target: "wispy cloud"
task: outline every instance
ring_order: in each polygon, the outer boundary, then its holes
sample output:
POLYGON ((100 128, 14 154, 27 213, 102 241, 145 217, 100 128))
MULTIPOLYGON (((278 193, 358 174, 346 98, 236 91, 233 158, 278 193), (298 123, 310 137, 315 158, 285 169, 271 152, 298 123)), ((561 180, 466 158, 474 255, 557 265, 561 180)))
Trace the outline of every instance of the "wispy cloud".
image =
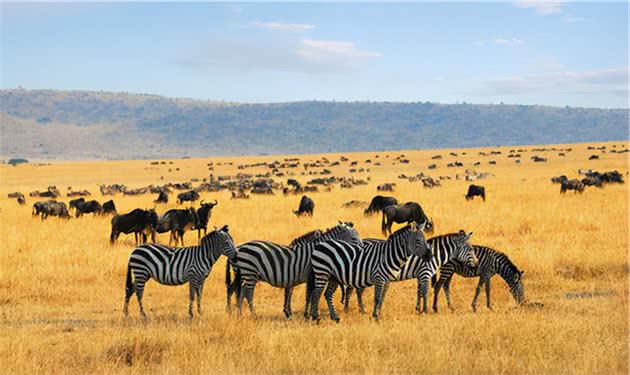
POLYGON ((309 24, 291 23, 269 22, 262 22, 258 21, 251 24, 255 27, 273 31, 294 32, 303 32, 314 29, 316 26, 309 24))
POLYGON ((545 16, 548 15, 561 13, 562 11, 561 4, 563 3, 560 1, 540 1, 522 0, 518 0, 513 3, 518 7, 525 8, 530 8, 535 10, 537 14, 545 16))
POLYGON ((552 93, 565 94, 588 93, 605 93, 628 96, 628 67, 617 67, 619 68, 604 69, 578 72, 574 71, 558 71, 545 74, 529 75, 516 75, 500 77, 487 80, 483 84, 482 94, 499 95, 516 95, 532 93, 552 93))
POLYGON ((584 18, 569 16, 571 15, 567 15, 564 19, 565 22, 570 23, 580 22, 584 20, 584 18))
POLYGON ((525 41, 521 39, 514 37, 510 38, 495 38, 493 42, 498 45, 520 45, 525 44, 525 41))
POLYGON ((382 56, 381 53, 360 48, 353 42, 333 40, 322 40, 306 38, 272 39, 258 39, 236 38, 222 39, 218 38, 210 41, 202 48, 203 52, 197 54, 193 57, 180 62, 184 65, 200 68, 208 68, 215 67, 245 71, 264 70, 305 73, 310 74, 326 74, 351 71, 359 68, 370 60, 382 56))

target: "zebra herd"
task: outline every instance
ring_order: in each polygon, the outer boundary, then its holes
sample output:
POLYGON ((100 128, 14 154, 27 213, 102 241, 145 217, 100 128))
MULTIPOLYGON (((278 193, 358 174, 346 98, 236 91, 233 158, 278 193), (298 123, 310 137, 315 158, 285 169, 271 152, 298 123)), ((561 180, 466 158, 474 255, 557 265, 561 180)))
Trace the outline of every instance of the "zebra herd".
POLYGON ((362 295, 365 288, 375 286, 372 318, 378 322, 387 290, 392 282, 414 279, 418 282, 416 311, 427 313, 428 285, 433 280, 435 293, 433 308, 437 313, 437 300, 440 289, 444 288, 449 308, 453 309, 450 300, 450 283, 454 273, 467 277, 480 277, 472 305, 474 311, 481 288, 485 284, 488 309, 490 307, 490 278, 498 273, 505 281, 518 305, 524 302, 522 272, 502 253, 491 248, 469 244, 472 234, 461 231, 425 239, 426 223, 411 223, 393 233, 385 240, 361 238, 351 222, 341 222, 326 231, 315 230, 297 238, 287 246, 268 241, 252 241, 236 246, 226 225, 205 235, 198 246, 174 248, 157 244, 145 244, 134 249, 129 258, 127 273, 125 300, 123 311, 127 317, 129 300, 135 292, 138 302, 141 316, 146 319, 142 301, 145 283, 151 278, 164 285, 182 285, 189 282, 189 318, 193 318, 193 305, 196 297, 198 314, 201 314, 201 300, 204 283, 220 255, 227 256, 226 273, 227 305, 228 311, 232 308, 232 296, 236 295, 236 305, 240 316, 245 298, 252 316, 256 317, 254 306, 254 292, 257 282, 261 281, 285 290, 283 313, 288 320, 292 317, 291 301, 293 288, 306 283, 304 318, 319 321, 319 300, 324 294, 331 319, 339 323, 339 316, 334 305, 333 297, 337 287, 342 286, 342 301, 347 311, 352 291, 356 288, 360 312, 365 312, 362 295), (236 274, 233 282, 231 269, 236 274), (438 270, 440 276, 436 283, 438 270))

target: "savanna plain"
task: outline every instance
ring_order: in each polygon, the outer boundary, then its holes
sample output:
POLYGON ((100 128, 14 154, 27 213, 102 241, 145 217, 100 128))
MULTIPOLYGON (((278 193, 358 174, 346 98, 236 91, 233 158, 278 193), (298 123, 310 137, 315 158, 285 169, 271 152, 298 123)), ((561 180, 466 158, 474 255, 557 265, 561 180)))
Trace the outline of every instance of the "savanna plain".
MULTIPOLYGON (((228 191, 200 194, 203 200, 219 200, 210 220, 212 225, 228 225, 237 244, 258 238, 286 244, 307 231, 332 227, 338 220, 352 221, 362 237, 382 238, 379 215, 363 216, 363 208, 341 208, 349 200, 369 201, 383 182, 396 182, 395 196, 400 202, 418 201, 435 223, 435 235, 462 230, 474 233, 471 242, 504 251, 522 271, 526 300, 537 303, 517 308, 503 280, 496 276, 492 282, 493 311, 486 310, 483 292, 475 314, 470 306, 477 280, 455 276, 450 290, 455 311, 450 313, 442 296, 440 313, 415 314, 416 281, 393 283, 384 302, 380 324, 358 311, 355 300, 338 325, 329 320, 325 300, 320 301, 321 324, 301 320, 305 286, 297 287, 293 296, 294 320, 286 321, 282 313, 283 291, 259 282, 255 296, 258 319, 254 320, 246 309, 241 317, 226 312, 225 257, 216 264, 206 282, 202 302, 203 314, 190 321, 187 316, 188 286, 170 287, 148 282, 143 300, 150 321, 141 321, 135 297, 131 302, 129 320, 122 317, 127 258, 134 247, 133 236, 122 236, 115 245, 109 245, 110 217, 87 215, 78 219, 32 218, 31 205, 40 198, 30 198, 27 192, 55 184, 61 191, 87 189, 100 202, 110 199, 99 194, 98 184, 122 183, 131 188, 225 175, 269 172, 265 166, 238 170, 236 165, 281 160, 289 156, 268 156, 166 160, 165 164, 137 161, 52 162, 48 165, 0 166, 0 367, 3 374, 219 373, 228 374, 314 373, 487 374, 627 374, 628 368, 628 184, 588 188, 581 194, 559 194, 560 187, 549 179, 560 174, 576 179, 578 167, 600 171, 619 170, 627 181, 628 155, 609 152, 628 148, 627 141, 591 144, 607 151, 587 149, 588 144, 505 147, 474 149, 343 153, 350 160, 329 168, 334 176, 371 177, 367 185, 308 194, 316 203, 313 217, 298 218, 290 212, 297 208, 301 195, 252 196, 247 200, 232 200, 228 191), (470 181, 454 179, 466 169, 492 173, 489 178, 472 182, 486 186, 487 201, 463 199, 470 181), (433 177, 450 176, 439 188, 424 188, 421 183, 396 178, 400 175, 414 176, 421 171, 433 177), (16 190, 26 194, 27 204, 22 206, 6 195, 16 190), (520 165, 508 157, 510 149, 522 149, 520 165), (367 171, 350 173, 351 160, 367 171), (534 163, 530 158, 535 155, 549 158, 547 163, 534 163), (465 166, 447 169, 447 162, 461 161, 465 166), (402 153, 409 164, 392 163, 402 153), (502 151, 499 155, 480 156, 493 150, 502 151), (559 157, 560 148, 573 148, 559 157), (426 169, 435 162, 437 169, 426 169)), ((113 197, 119 212, 153 207, 154 194, 113 197)), ((284 170, 296 174, 276 179, 285 183, 289 176, 305 184, 311 177, 301 168, 284 170)), ((322 159, 339 160, 342 154, 298 155, 302 163, 322 159)), ((173 194, 169 204, 158 206, 158 214, 177 206, 173 194)), ((197 244, 197 233, 186 234, 186 245, 197 244)), ((365 293, 368 312, 372 303, 371 289, 365 293)), ((168 244, 168 234, 162 234, 157 241, 168 244)), ((339 309, 339 290, 335 300, 339 309)))

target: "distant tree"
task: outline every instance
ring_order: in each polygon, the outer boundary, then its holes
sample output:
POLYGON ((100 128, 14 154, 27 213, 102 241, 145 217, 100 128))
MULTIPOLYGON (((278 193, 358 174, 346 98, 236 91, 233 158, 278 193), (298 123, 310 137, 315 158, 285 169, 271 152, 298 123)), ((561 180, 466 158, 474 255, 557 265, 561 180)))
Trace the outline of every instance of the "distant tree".
POLYGON ((15 166, 19 164, 28 163, 28 161, 27 159, 19 158, 13 158, 8 160, 7 164, 14 166, 15 166))

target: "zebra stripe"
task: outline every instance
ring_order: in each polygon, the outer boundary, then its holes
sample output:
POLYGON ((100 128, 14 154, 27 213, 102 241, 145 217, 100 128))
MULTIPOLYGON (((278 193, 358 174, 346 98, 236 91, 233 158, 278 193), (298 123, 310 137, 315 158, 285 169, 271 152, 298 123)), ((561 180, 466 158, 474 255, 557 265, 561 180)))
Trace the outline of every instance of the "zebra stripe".
POLYGON ((324 289, 328 285, 325 294, 331 319, 338 322, 339 318, 335 310, 332 297, 338 285, 351 286, 357 288, 363 288, 375 285, 375 297, 373 317, 378 321, 384 297, 390 281, 394 281, 397 277, 408 258, 413 255, 420 257, 430 256, 430 248, 423 235, 424 224, 419 228, 413 224, 400 229, 390 236, 387 241, 376 243, 369 248, 358 247, 350 243, 339 241, 323 241, 316 245, 312 258, 313 271, 315 276, 315 287, 311 309, 311 315, 314 320, 319 320, 318 309, 319 300, 324 289))
POLYGON ((474 297, 471 306, 474 312, 476 310, 476 302, 482 287, 485 283, 487 307, 491 310, 490 283, 491 279, 495 274, 499 274, 507 284, 514 299, 519 305, 523 303, 525 299, 522 278, 523 271, 519 270, 511 261, 506 254, 491 248, 483 246, 473 245, 472 247, 476 257, 478 258, 478 266, 475 268, 471 268, 456 260, 452 260, 445 264, 440 269, 440 277, 434 288, 434 293, 433 310, 437 313, 439 291, 443 286, 449 309, 453 310, 450 299, 450 284, 454 273, 466 278, 479 277, 479 282, 476 288, 474 297))
POLYGON ((227 225, 222 228, 214 231, 201 238, 201 245, 197 246, 174 248, 158 244, 146 244, 138 247, 132 251, 128 262, 125 300, 123 309, 124 315, 128 317, 128 307, 131 296, 135 293, 139 304, 141 317, 147 319, 142 302, 145 283, 152 278, 162 285, 182 285, 189 282, 189 316, 192 320, 193 314, 192 308, 195 295, 197 296, 197 310, 201 315, 201 299, 204 283, 215 263, 221 254, 226 255, 233 264, 235 260, 236 251, 232 237, 229 235, 227 225))
MULTIPOLYGON (((473 233, 466 234, 462 229, 457 233, 452 233, 434 237, 427 240, 431 250, 432 256, 430 261, 425 261, 421 258, 416 256, 411 256, 402 268, 399 274, 393 281, 397 282, 412 279, 418 279, 416 311, 420 312, 420 301, 423 300, 423 312, 427 311, 428 282, 441 266, 451 260, 456 259, 472 268, 476 266, 477 260, 468 241, 473 233)), ((347 311, 353 288, 347 288, 341 297, 344 304, 344 309, 347 311)), ((357 289, 357 297, 361 313, 365 312, 362 297, 363 289, 357 289)), ((368 248, 371 246, 376 246, 384 241, 380 240, 371 239, 369 240, 364 240, 364 248, 368 248)))
MULTIPOLYGON (((256 317, 253 300, 253 296, 256 283, 260 280, 276 287, 285 289, 284 312, 286 318, 290 319, 292 314, 291 307, 292 290, 296 286, 309 281, 311 272, 311 256, 316 244, 320 241, 337 239, 350 242, 360 246, 361 240, 357 231, 353 228, 351 223, 341 223, 323 233, 317 231, 308 233, 293 241, 291 246, 280 245, 269 241, 251 241, 238 246, 236 258, 239 269, 235 281, 237 288, 237 308, 241 314, 243 298, 247 299, 251 315, 256 317)), ((305 316, 307 316, 312 288, 311 282, 307 284, 305 316)), ((231 291, 228 286, 228 306, 231 291)))

